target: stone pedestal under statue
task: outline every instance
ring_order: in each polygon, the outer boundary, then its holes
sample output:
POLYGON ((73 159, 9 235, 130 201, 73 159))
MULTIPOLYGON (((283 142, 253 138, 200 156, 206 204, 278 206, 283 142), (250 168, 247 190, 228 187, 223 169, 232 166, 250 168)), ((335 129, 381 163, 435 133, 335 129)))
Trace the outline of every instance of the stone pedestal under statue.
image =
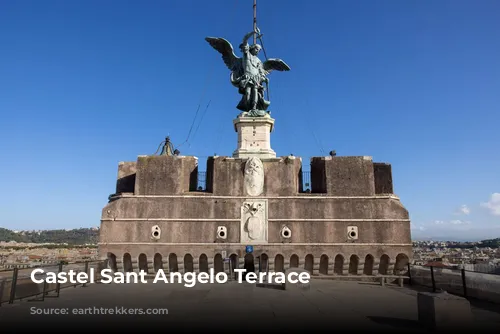
POLYGON ((263 159, 276 158, 276 154, 274 150, 272 150, 270 143, 270 134, 273 130, 274 126, 274 119, 269 116, 269 114, 263 117, 249 117, 242 114, 233 120, 235 130, 238 134, 238 139, 237 148, 233 153, 233 158, 244 158, 257 157, 263 159))

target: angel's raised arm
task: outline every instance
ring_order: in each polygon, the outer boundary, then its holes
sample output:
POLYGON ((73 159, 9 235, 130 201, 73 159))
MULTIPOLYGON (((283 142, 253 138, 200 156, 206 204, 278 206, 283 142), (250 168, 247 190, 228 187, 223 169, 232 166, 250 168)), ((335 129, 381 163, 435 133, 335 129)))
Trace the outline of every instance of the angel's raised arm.
POLYGON ((242 45, 244 44, 248 44, 248 39, 256 32, 250 32, 246 34, 243 39, 242 44, 242 45))

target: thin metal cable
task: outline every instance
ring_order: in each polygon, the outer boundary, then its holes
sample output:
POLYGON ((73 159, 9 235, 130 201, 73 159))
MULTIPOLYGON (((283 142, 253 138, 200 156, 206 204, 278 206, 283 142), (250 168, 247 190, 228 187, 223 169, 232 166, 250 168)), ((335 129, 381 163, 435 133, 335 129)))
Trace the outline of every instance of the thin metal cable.
POLYGON ((210 81, 213 70, 213 61, 210 66, 209 71, 207 74, 203 87, 202 86, 202 91, 197 109, 195 115, 195 116, 190 127, 186 140, 184 142, 177 146, 177 149, 181 147, 183 145, 187 143, 189 144, 188 142, 192 132, 192 130, 196 122, 201 105, 203 99, 207 89, 209 81, 210 81))
POLYGON ((212 100, 210 100, 207 105, 201 117, 200 122, 199 122, 197 127, 194 133, 193 134, 192 140, 194 140, 194 138, 203 120, 204 116, 210 105, 211 101, 212 100))

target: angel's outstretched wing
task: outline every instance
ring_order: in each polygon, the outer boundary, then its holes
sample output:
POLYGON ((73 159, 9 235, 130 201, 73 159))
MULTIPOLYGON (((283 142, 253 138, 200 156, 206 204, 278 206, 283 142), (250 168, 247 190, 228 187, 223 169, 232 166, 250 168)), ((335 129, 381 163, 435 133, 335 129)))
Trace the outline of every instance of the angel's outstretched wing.
POLYGON ((283 60, 279 59, 269 59, 264 62, 263 63, 263 69, 268 73, 269 73, 274 70, 281 71, 288 71, 291 69, 290 68, 283 60))
POLYGON ((233 71, 237 70, 239 62, 241 58, 237 57, 234 52, 232 45, 227 40, 223 38, 208 37, 204 39, 216 50, 220 53, 225 64, 229 69, 229 70, 233 71))

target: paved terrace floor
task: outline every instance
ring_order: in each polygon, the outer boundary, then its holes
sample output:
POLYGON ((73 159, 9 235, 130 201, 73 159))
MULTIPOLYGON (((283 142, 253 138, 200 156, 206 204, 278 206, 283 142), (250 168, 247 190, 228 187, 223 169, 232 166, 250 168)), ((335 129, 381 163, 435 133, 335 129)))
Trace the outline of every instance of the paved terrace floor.
MULTIPOLYGON (((334 330, 350 328, 385 332, 426 332, 418 325, 417 302, 417 292, 406 287, 388 286, 383 287, 372 283, 313 280, 309 291, 292 290, 287 291, 256 287, 247 283, 239 284, 233 281, 225 284, 199 284, 192 288, 187 288, 179 284, 154 283, 142 284, 92 284, 85 287, 68 288, 61 290, 59 298, 47 298, 43 301, 19 301, 12 305, 4 304, 0 307, 0 327, 4 328, 14 326, 19 329, 28 326, 40 330, 44 328, 68 330, 68 326, 74 329, 87 325, 97 329, 102 326, 114 328, 153 324, 160 320, 164 329, 209 329, 217 326, 221 332, 226 330, 234 332, 250 331, 287 330, 313 331, 317 329, 334 330), (30 315, 31 308, 53 309, 68 308, 70 313, 76 308, 96 308, 168 308, 168 315, 157 316, 143 315, 30 315)), ((500 329, 500 313, 496 309, 472 306, 476 329, 500 329)))

